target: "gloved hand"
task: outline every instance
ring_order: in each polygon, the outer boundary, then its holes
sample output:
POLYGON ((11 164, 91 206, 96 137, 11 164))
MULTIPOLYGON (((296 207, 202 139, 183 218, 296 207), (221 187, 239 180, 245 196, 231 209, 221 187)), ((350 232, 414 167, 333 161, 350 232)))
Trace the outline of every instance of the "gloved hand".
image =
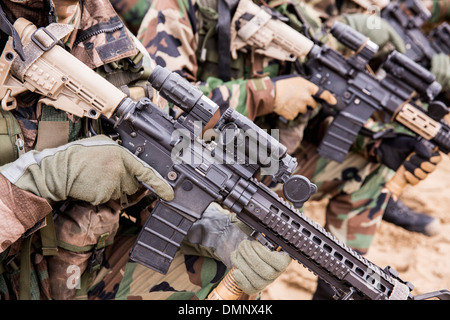
POLYGON ((405 175, 406 180, 411 184, 414 185, 427 177, 429 173, 433 172, 442 158, 438 152, 432 152, 422 143, 413 137, 406 135, 399 135, 395 138, 384 138, 379 147, 375 149, 375 154, 378 160, 392 169, 396 170, 403 164, 406 170, 405 175))
POLYGON ((14 162, 2 167, 1 172, 10 182, 19 188, 30 192, 51 202, 64 200, 69 197, 88 202, 95 205, 118 199, 124 194, 133 195, 141 186, 140 181, 152 187, 157 194, 165 200, 172 200, 174 196, 172 188, 157 172, 141 160, 136 157, 127 150, 105 136, 100 136, 84 139, 64 145, 58 148, 47 149, 40 152, 32 151, 25 154, 14 162))
POLYGON ((365 14, 355 13, 357 14, 352 14, 344 15, 342 22, 348 25, 357 31, 370 38, 370 40, 377 44, 381 50, 388 42, 392 43, 397 51, 403 53, 406 51, 404 42, 398 34, 385 19, 377 16, 373 16, 365 14), (369 19, 380 19, 372 21, 369 19), (373 23, 376 22, 380 23, 373 23))
POLYGON ((440 53, 433 56, 431 62, 431 71, 436 77, 436 81, 442 85, 442 91, 450 90, 450 56, 444 53, 440 53))
POLYGON ((240 288, 246 293, 250 295, 256 294, 262 290, 271 283, 286 270, 289 264, 292 259, 287 253, 283 252, 271 251, 265 247, 258 241, 243 240, 240 244, 237 250, 232 253, 231 260, 235 268, 233 275, 240 288))
MULTIPOLYGON (((274 112, 288 120, 292 120, 299 114, 306 114, 308 107, 315 109, 318 104, 314 97, 319 91, 319 87, 313 83, 299 76, 290 76, 277 77, 273 79, 275 83, 275 103, 274 112)), ((331 105, 335 105, 337 102, 335 98, 329 91, 325 90, 320 93, 319 98, 322 99, 331 105)))

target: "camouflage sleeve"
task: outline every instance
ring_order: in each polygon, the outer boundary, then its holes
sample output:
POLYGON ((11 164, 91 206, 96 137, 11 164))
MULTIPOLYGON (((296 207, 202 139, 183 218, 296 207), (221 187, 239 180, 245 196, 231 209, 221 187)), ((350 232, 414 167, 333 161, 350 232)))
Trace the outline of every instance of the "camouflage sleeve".
POLYGON ((0 175, 0 221, 2 221, 2 228, 0 234, 0 253, 7 249, 10 245, 20 238, 23 234, 53 210, 50 205, 46 200, 35 195, 30 192, 20 189, 13 185, 2 175, 0 175))
MULTIPOLYGON (((196 52, 198 47, 197 20, 197 12, 194 1, 183 1, 170 0, 152 2, 151 6, 144 19, 136 37, 141 41, 156 64, 166 67, 179 74, 192 83, 197 83, 197 76, 198 66, 196 52)), ((230 106, 251 119, 272 112, 274 101, 274 87, 269 77, 248 80, 242 79, 224 82, 216 78, 210 78, 199 86, 203 92, 224 109, 230 106)))

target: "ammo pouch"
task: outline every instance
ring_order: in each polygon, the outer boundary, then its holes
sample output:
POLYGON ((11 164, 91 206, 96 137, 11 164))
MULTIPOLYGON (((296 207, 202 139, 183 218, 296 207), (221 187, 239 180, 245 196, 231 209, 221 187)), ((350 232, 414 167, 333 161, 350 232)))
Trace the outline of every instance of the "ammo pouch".
POLYGON ((24 146, 24 142, 21 129, 18 122, 14 116, 10 111, 5 111, 0 108, 0 166, 13 161, 16 160, 19 156, 25 152, 24 146))

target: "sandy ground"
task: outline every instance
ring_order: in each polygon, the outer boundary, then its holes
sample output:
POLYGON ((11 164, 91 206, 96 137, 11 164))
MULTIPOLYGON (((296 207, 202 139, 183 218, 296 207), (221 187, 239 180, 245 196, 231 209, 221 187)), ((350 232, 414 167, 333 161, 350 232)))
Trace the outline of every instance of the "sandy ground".
MULTIPOLYGON (((450 289, 450 215, 449 211, 450 207, 450 158, 445 156, 436 170, 426 180, 421 182, 415 187, 408 186, 401 197, 404 203, 414 209, 439 219, 441 224, 439 234, 430 237, 417 233, 409 232, 395 225, 382 221, 379 227, 372 246, 366 257, 375 264, 383 268, 388 265, 394 267, 399 273, 401 279, 412 282, 415 287, 413 294, 415 295, 443 289, 450 289)), ((285 273, 262 292, 262 299, 269 300, 310 300, 315 289, 317 277, 297 262, 293 261, 285 273)), ((311 218, 324 225, 324 202, 307 203, 306 211, 311 218)))

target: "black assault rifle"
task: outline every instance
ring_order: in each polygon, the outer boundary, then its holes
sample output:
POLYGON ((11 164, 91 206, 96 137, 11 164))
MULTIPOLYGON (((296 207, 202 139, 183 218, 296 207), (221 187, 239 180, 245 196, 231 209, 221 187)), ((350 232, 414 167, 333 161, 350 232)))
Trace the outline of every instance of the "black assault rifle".
POLYGON ((271 249, 281 249, 334 287, 340 299, 419 299, 433 297, 449 300, 450 292, 443 290, 415 297, 411 295, 412 285, 401 280, 392 268, 381 269, 342 243, 255 178, 257 172, 264 169, 272 175, 274 181, 282 183, 285 197, 300 208, 316 187, 302 176, 289 176, 297 164, 295 159, 286 154, 286 148, 244 116, 231 109, 225 112, 215 127, 218 137, 209 144, 200 138, 202 128, 211 118, 219 106, 204 96, 200 91, 177 74, 157 66, 148 79, 162 96, 182 109, 184 114, 175 119, 165 113, 147 99, 136 102, 126 98, 108 121, 113 124, 122 141, 122 145, 157 170, 174 187, 175 199, 169 202, 159 200, 139 235, 131 253, 131 259, 159 272, 166 273, 180 244, 193 223, 200 218, 210 203, 214 201, 236 213, 238 218, 254 230, 254 237, 271 249), (251 140, 263 145, 260 152, 245 144, 251 140), (276 170, 270 171, 275 164, 276 170), (223 134, 229 130, 231 134, 223 134))
POLYGON ((240 1, 232 21, 233 36, 231 48, 233 54, 239 50, 248 50, 249 46, 256 52, 270 57, 293 62, 298 72, 321 89, 330 91, 337 99, 337 106, 322 108, 334 117, 318 148, 319 154, 339 162, 344 160, 357 135, 363 132, 363 126, 375 111, 383 111, 389 121, 397 121, 415 133, 419 139, 425 139, 430 141, 446 154, 450 151, 450 126, 442 119, 449 112, 445 103, 435 99, 441 91, 441 85, 435 81, 435 76, 429 71, 401 53, 395 51, 391 53, 382 66, 387 75, 382 80, 367 70, 367 66, 378 50, 378 46, 365 36, 352 28, 342 23, 336 22, 330 31, 336 39, 355 53, 348 58, 327 46, 320 44, 297 31, 282 21, 273 9, 255 4, 251 1, 240 1), (429 104, 427 111, 419 106, 419 100, 429 104), (301 57, 305 63, 299 62, 301 57))

